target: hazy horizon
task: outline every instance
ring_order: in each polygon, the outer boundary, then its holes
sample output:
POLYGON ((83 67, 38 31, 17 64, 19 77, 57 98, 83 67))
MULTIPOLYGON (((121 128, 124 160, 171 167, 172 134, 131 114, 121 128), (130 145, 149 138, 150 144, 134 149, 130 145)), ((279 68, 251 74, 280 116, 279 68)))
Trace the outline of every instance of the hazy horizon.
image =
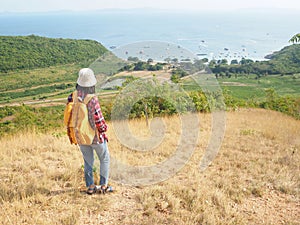
POLYGON ((176 11, 190 11, 201 12, 206 11, 210 12, 217 11, 255 10, 287 10, 300 11, 300 2, 295 0, 263 0, 265 1, 258 0, 254 0, 247 2, 243 2, 235 0, 226 0, 228 1, 218 0, 207 1, 201 0, 166 0, 162 1, 158 0, 117 0, 108 2, 108 1, 91 0, 88 2, 81 0, 67 0, 63 1, 57 0, 43 0, 45 1, 35 0, 22 1, 20 0, 9 0, 11 1, 2 2, 1 5, 0 13, 10 12, 15 13, 27 13, 36 12, 41 13, 45 12, 66 11, 74 12, 87 11, 110 10, 131 10, 138 9, 176 11))
POLYGON ((158 8, 144 7, 140 7, 138 8, 117 8, 95 9, 84 9, 80 10, 66 9, 61 9, 45 11, 0 11, 0 15, 7 14, 37 14, 60 13, 78 13, 101 12, 131 12, 131 11, 135 12, 139 11, 144 12, 157 12, 180 13, 198 13, 209 14, 229 12, 234 13, 240 13, 244 12, 249 13, 286 13, 284 12, 300 13, 300 9, 295 9, 289 8, 285 9, 273 8, 252 8, 230 9, 217 10, 205 9, 201 10, 193 9, 187 9, 183 10, 177 9, 166 9, 158 8))

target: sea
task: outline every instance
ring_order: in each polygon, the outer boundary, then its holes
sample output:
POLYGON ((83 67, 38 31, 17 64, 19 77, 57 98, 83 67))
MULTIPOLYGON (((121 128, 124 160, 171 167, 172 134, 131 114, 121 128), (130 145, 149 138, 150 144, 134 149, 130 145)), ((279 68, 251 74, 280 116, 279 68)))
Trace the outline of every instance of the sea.
POLYGON ((273 10, 261 9, 211 12, 187 12, 147 9, 134 9, 130 10, 105 10, 77 12, 67 11, 35 13, 0 13, 0 36, 35 35, 54 38, 89 39, 98 41, 112 51, 119 48, 124 49, 137 43, 142 43, 144 47, 151 48, 151 43, 160 42, 167 46, 171 45, 186 50, 200 58, 217 59, 225 58, 229 60, 247 58, 255 60, 265 60, 265 56, 279 50, 288 45, 291 37, 300 31, 300 12, 291 10, 273 10))

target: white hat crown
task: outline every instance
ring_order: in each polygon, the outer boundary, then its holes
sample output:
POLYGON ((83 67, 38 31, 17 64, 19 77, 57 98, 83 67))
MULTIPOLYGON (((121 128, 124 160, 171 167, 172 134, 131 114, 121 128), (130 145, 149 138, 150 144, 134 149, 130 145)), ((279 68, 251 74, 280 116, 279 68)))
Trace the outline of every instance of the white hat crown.
POLYGON ((89 68, 84 68, 79 71, 79 76, 77 82, 77 84, 81 86, 82 87, 91 87, 96 85, 97 81, 93 71, 89 68))

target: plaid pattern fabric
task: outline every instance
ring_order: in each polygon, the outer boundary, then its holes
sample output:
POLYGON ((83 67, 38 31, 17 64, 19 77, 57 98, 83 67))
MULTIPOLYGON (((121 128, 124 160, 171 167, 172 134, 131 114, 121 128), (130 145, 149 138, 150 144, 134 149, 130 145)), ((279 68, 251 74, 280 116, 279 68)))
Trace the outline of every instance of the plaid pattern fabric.
MULTIPOLYGON (((101 109, 97 96, 94 96, 89 102, 87 106, 88 107, 88 111, 89 121, 92 128, 97 128, 98 134, 98 138, 96 134, 93 141, 93 144, 97 144, 98 142, 103 143, 105 140, 108 141, 108 138, 105 132, 107 131, 107 127, 108 128, 102 113, 101 109)), ((78 93, 78 97, 81 97, 81 99, 85 99, 84 98, 87 94, 79 90, 78 93)), ((71 93, 68 97, 68 102, 72 102, 73 101, 72 96, 72 94, 71 93)))

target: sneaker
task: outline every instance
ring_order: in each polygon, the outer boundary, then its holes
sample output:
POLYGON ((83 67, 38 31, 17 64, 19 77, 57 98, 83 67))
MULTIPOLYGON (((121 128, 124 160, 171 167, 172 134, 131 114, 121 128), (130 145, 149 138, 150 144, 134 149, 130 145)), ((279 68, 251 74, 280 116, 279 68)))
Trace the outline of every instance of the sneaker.
POLYGON ((113 192, 113 188, 110 186, 99 186, 101 185, 97 186, 97 190, 101 193, 104 194, 108 192, 113 192))
POLYGON ((87 190, 86 193, 90 195, 94 194, 95 192, 96 194, 97 188, 95 185, 90 185, 87 190))

